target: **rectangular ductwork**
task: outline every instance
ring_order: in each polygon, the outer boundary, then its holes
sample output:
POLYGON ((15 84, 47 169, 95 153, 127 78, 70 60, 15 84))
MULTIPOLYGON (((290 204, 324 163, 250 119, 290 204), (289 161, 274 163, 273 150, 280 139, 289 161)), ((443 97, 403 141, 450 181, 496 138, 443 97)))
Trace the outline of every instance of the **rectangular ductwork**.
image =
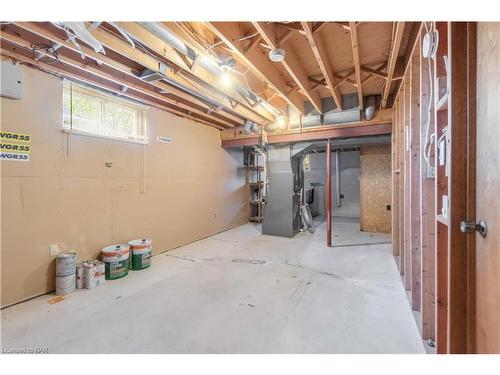
POLYGON ((150 69, 145 69, 140 73, 139 78, 147 82, 151 82, 159 80, 164 79, 166 78, 167 66, 166 64, 160 62, 159 65, 159 71, 155 71, 150 69))

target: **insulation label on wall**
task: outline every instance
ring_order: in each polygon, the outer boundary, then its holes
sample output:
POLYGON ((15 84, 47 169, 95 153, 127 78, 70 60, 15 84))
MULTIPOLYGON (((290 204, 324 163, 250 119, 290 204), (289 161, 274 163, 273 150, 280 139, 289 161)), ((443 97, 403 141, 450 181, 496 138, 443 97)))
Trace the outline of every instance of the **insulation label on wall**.
POLYGON ((31 149, 31 136, 27 134, 23 134, 10 132, 0 131, 0 160, 25 161, 29 161, 31 149))

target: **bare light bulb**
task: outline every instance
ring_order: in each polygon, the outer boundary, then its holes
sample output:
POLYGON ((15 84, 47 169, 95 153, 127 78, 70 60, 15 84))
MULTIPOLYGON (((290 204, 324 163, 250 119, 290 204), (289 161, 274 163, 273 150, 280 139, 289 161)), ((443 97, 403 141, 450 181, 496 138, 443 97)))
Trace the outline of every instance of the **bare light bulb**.
POLYGON ((224 86, 227 87, 231 86, 232 80, 231 82, 231 77, 228 71, 223 71, 221 75, 221 81, 224 86))

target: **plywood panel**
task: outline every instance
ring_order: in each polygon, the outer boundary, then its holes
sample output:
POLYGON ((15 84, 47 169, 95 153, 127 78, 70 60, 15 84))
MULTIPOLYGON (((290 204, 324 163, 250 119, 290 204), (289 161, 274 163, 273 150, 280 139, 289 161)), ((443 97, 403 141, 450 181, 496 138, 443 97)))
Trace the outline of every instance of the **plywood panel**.
POLYGON ((374 232, 391 233, 391 218, 390 211, 386 208, 391 205, 391 149, 389 144, 384 146, 372 146, 362 147, 360 153, 361 177, 361 230, 365 231, 374 232))
POLYGON ((78 135, 69 136, 60 130, 61 108, 61 81, 57 78, 26 67, 23 71, 23 100, 17 101, 1 98, 2 118, 2 129, 32 134, 32 159, 29 163, 2 161, 2 221, 1 256, 2 306, 52 290, 54 286, 54 258, 49 257, 49 244, 59 243, 62 250, 76 249, 80 260, 96 256, 102 247, 140 237, 152 237, 156 254, 246 222, 246 195, 241 152, 222 150, 218 131, 156 109, 150 109, 150 142, 147 146, 78 135), (157 135, 172 137, 172 143, 168 144, 156 142, 157 135), (110 169, 104 165, 108 162, 112 163, 110 169))

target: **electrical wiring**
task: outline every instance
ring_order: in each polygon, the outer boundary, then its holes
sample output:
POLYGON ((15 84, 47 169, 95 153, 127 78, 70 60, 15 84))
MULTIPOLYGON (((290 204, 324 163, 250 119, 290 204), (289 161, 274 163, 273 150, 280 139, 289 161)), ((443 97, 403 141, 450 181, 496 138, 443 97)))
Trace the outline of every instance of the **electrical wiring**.
POLYGON ((60 61, 58 55, 57 50, 54 46, 46 44, 33 44, 32 52, 36 60, 39 61, 50 64, 52 64, 60 61))
MULTIPOLYGON (((430 125, 432 112, 432 102, 434 98, 434 91, 432 75, 431 64, 431 60, 430 56, 427 60, 428 64, 429 86, 429 100, 427 110, 427 118, 425 130, 425 140, 423 152, 423 156, 427 166, 428 172, 432 168, 430 160, 431 147, 436 136, 435 132, 429 136, 430 125)), ((430 33, 432 30, 432 23, 430 30, 427 26, 427 22, 423 22, 427 33, 430 33)))

